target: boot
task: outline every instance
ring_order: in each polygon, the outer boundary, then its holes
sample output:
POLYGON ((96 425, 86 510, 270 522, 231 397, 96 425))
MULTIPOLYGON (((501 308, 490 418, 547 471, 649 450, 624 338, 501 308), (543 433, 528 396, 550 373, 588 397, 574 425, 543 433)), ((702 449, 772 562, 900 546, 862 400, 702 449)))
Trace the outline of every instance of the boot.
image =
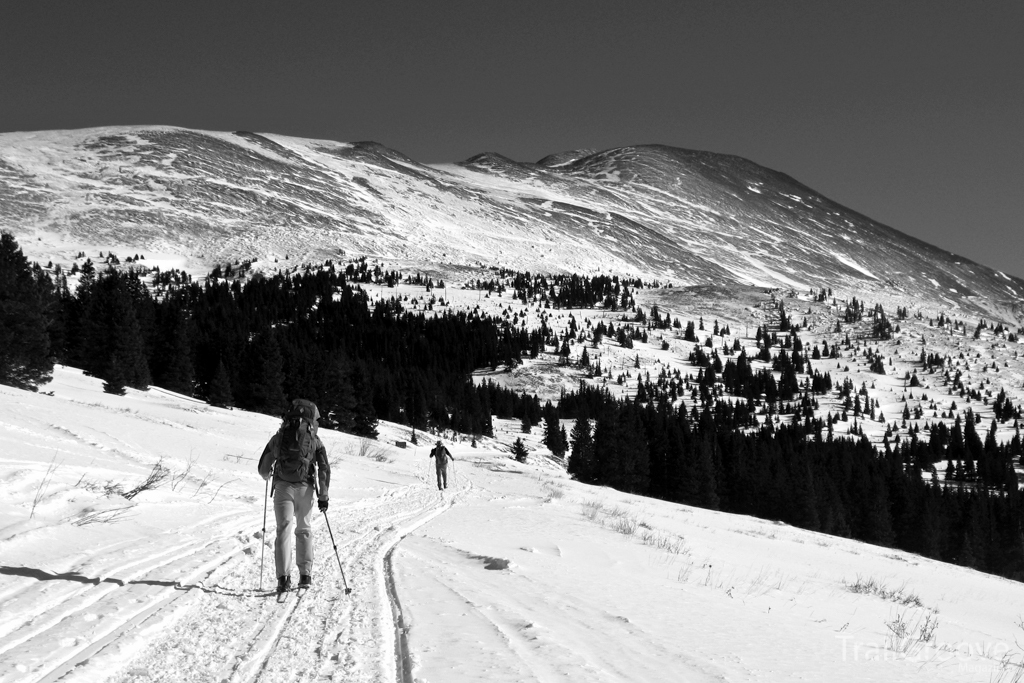
POLYGON ((278 579, 277 591, 279 594, 290 590, 291 586, 291 576, 283 576, 278 579))
POLYGON ((307 575, 303 574, 304 575, 300 575, 300 578, 298 586, 300 588, 309 588, 311 585, 311 575, 307 575))

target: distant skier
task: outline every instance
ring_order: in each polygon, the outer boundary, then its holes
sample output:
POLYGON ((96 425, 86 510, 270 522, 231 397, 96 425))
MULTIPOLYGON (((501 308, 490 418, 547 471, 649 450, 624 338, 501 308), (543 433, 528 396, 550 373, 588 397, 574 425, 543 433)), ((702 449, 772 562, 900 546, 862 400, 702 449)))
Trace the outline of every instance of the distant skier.
POLYGON ((455 460, 451 454, 439 438, 431 452, 429 457, 435 458, 435 463, 438 487, 439 491, 447 488, 447 468, 448 460, 455 460))
POLYGON ((330 469, 325 448, 317 435, 319 412, 315 404, 304 399, 295 399, 285 415, 281 426, 265 447, 258 466, 259 473, 266 480, 273 475, 273 487, 272 492, 277 529, 275 545, 275 562, 279 594, 291 588, 293 537, 297 564, 300 576, 299 587, 309 587, 311 583, 314 555, 311 526, 314 490, 317 494, 319 511, 326 511, 328 507, 330 478, 330 469))

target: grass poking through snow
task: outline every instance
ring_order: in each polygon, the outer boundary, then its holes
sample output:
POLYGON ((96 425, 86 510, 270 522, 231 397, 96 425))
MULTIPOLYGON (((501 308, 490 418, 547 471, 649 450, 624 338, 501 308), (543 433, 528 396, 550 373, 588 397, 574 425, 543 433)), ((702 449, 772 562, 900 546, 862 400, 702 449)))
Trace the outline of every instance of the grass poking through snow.
POLYGON ((859 575, 854 583, 844 583, 848 590, 853 593, 874 595, 883 599, 905 606, 923 608, 923 603, 916 594, 906 592, 906 583, 895 589, 889 589, 880 581, 873 578, 863 579, 859 575))
POLYGON ((595 500, 586 500, 581 505, 581 512, 586 519, 598 523, 623 535, 635 538, 645 545, 668 553, 672 555, 688 555, 690 551, 683 537, 659 531, 652 528, 650 524, 633 513, 620 507, 608 507, 595 500))

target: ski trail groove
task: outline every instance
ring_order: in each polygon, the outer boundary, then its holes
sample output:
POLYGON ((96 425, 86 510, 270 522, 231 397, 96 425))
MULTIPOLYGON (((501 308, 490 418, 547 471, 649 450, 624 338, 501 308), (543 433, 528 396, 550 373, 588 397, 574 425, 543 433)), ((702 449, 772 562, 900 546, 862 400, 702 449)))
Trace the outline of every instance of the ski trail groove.
MULTIPOLYGON (((45 611, 29 617, 21 625, 8 631, 5 644, 0 647, 0 654, 21 646, 28 642, 46 637, 59 637, 61 629, 66 627, 73 616, 80 614, 92 607, 101 607, 116 591, 135 585, 146 585, 147 577, 152 573, 176 564, 187 563, 211 546, 222 545, 223 539, 206 542, 183 544, 143 559, 122 565, 125 569, 146 565, 122 579, 98 578, 86 582, 86 587, 75 591, 70 595, 60 595, 42 606, 45 611)), ((171 581, 151 582, 152 587, 158 588, 162 585, 166 591, 171 581)), ((113 628, 118 628, 115 620, 113 628)))
POLYGON ((340 669, 345 681, 380 681, 380 669, 389 667, 382 643, 390 634, 387 593, 383 589, 383 555, 404 533, 444 510, 437 507, 437 499, 421 490, 412 492, 408 503, 396 514, 389 516, 387 522, 374 525, 376 533, 362 536, 343 560, 346 574, 353 577, 353 592, 350 596, 339 591, 340 610, 329 610, 327 603, 311 604, 303 609, 310 621, 323 625, 318 644, 306 648, 304 638, 296 638, 283 644, 274 659, 283 662, 306 657, 318 663, 309 670, 291 670, 286 673, 275 666, 273 673, 281 678, 268 677, 267 680, 334 680, 340 669), (374 659, 366 661, 359 657, 368 652, 379 651, 374 659), (373 583, 361 577, 374 578, 373 583))
MULTIPOLYGON (((313 587, 303 597, 288 595, 285 605, 277 605, 270 593, 258 594, 253 588, 259 580, 259 545, 250 545, 248 559, 240 554, 199 591, 189 591, 189 601, 178 601, 178 607, 150 605, 151 611, 123 629, 129 637, 112 639, 108 644, 92 648, 89 655, 95 662, 114 661, 116 671, 101 678, 116 681, 174 680, 183 671, 195 672, 204 680, 245 683, 344 681, 358 683, 394 680, 394 618, 385 579, 385 555, 407 533, 447 510, 454 501, 442 499, 420 482, 390 489, 375 497, 332 509, 331 519, 340 558, 353 593, 345 595, 325 524, 313 523, 316 564, 313 587), (125 656, 123 651, 134 630, 135 649, 125 656)), ((75 673, 87 673, 93 662, 85 662, 75 673)), ((264 542, 272 549, 271 534, 264 542)))
POLYGON ((390 599, 396 636, 396 656, 397 678, 400 683, 413 683, 411 658, 408 647, 407 629, 404 620, 400 602, 395 585, 392 558, 396 544, 385 554, 385 577, 388 594, 390 599))
POLYGON ((251 647, 244 657, 238 659, 227 677, 221 679, 231 682, 256 680, 266 669, 272 653, 284 634, 285 626, 298 604, 298 596, 286 596, 282 608, 273 620, 268 620, 259 630, 254 639, 251 647))
POLYGON ((457 494, 465 494, 473 485, 468 482, 459 490, 457 473, 453 473, 453 492, 450 499, 445 499, 442 494, 442 506, 434 513, 419 521, 416 525, 406 529, 402 534, 398 536, 386 551, 383 558, 383 573, 390 610, 395 641, 395 660, 396 672, 395 679, 400 683, 414 683, 411 656, 408 644, 408 631, 406 627, 394 577, 392 558, 398 543, 416 528, 425 524, 457 503, 457 494))
MULTIPOLYGON (((161 598, 154 604, 118 624, 113 625, 110 631, 85 647, 63 662, 55 666, 41 678, 38 679, 38 683, 54 683, 75 672, 77 668, 108 647, 122 639, 131 630, 145 628, 148 622, 156 617, 165 617, 164 612, 189 595, 191 591, 183 593, 171 593, 161 598)), ((212 579, 233 560, 237 558, 237 554, 232 553, 206 574, 205 580, 212 579)))
POLYGON ((3 652, 30 649, 34 655, 16 668, 13 659, 0 667, 0 681, 51 683, 62 680, 115 681, 177 680, 185 670, 205 680, 239 683, 338 681, 369 683, 412 680, 407 652, 403 653, 402 615, 389 560, 396 545, 409 533, 451 508, 469 485, 439 496, 423 479, 331 511, 339 555, 353 593, 345 595, 325 523, 313 523, 317 562, 313 588, 304 596, 288 595, 284 606, 254 589, 259 579, 259 542, 272 547, 272 537, 254 542, 237 516, 224 516, 204 538, 165 545, 168 537, 156 537, 141 546, 126 546, 122 555, 113 557, 94 548, 78 566, 83 574, 53 575, 27 568, 15 595, 5 604, 3 652))
POLYGON ((200 584, 241 555, 246 540, 237 524, 240 514, 233 513, 216 517, 219 523, 209 529, 206 536, 183 543, 165 544, 170 534, 161 534, 141 543, 137 540, 100 546, 80 554, 71 570, 61 573, 30 567, 6 567, 5 573, 20 576, 4 601, 3 642, 0 646, 0 681, 15 680, 27 682, 56 680, 154 615, 169 611, 168 607, 200 584))

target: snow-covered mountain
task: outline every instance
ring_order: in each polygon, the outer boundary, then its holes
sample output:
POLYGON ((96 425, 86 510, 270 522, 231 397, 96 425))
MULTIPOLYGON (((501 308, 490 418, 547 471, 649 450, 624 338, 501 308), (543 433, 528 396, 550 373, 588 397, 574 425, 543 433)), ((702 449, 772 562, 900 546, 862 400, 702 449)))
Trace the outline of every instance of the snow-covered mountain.
POLYGON ((81 250, 174 255, 196 269, 235 259, 310 261, 365 254, 400 263, 446 267, 493 265, 536 272, 610 272, 691 285, 728 283, 789 288, 830 287, 906 296, 940 307, 965 308, 1014 321, 1024 300, 1024 282, 914 239, 835 203, 789 177, 738 157, 652 145, 553 154, 535 163, 519 163, 496 154, 480 154, 458 164, 424 165, 376 143, 339 143, 266 134, 207 132, 168 127, 116 127, 0 135, 0 227, 14 232, 31 258, 68 262, 81 250))

